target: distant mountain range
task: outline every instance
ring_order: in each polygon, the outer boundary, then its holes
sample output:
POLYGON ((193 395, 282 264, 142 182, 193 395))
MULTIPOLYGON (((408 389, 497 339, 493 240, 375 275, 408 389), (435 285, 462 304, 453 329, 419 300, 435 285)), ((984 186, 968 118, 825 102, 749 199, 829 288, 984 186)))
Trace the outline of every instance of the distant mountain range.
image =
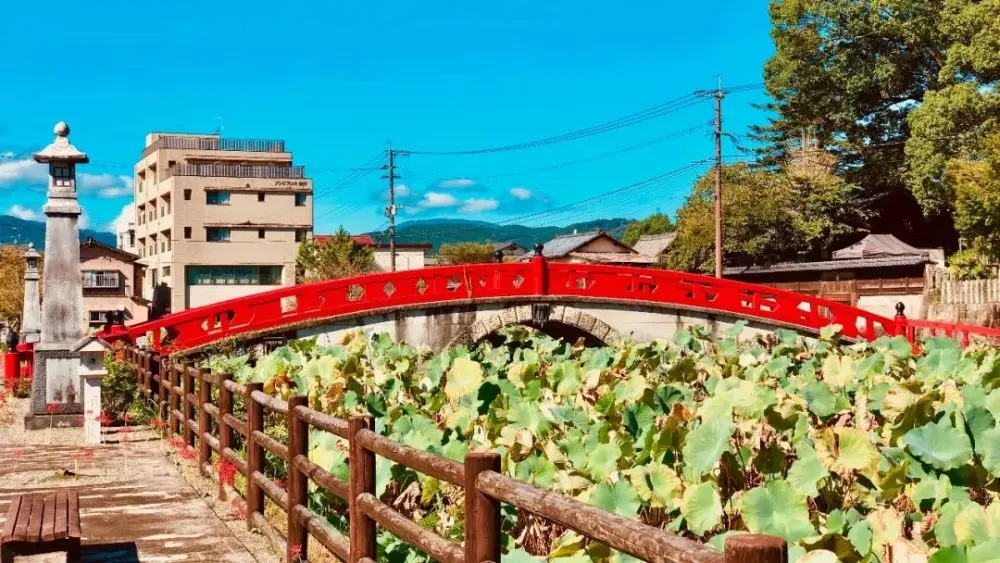
MULTIPOLYGON (((407 221, 397 225, 397 242, 401 244, 412 243, 431 243, 435 253, 442 244, 461 242, 502 242, 513 241, 530 250, 538 242, 543 243, 560 234, 591 231, 599 228, 617 238, 622 236, 627 225, 634 220, 625 218, 595 220, 567 225, 562 227, 554 226, 529 227, 515 224, 503 225, 489 222, 458 219, 432 219, 407 221)), ((385 231, 367 233, 379 241, 385 239, 385 231)))
MULTIPOLYGON (((0 215, 0 245, 7 245, 11 244, 22 245, 33 244, 36 249, 43 250, 45 243, 45 222, 24 220, 10 215, 0 215)), ((81 242, 92 236, 96 241, 113 246, 116 246, 116 235, 112 233, 83 229, 80 233, 81 242)))

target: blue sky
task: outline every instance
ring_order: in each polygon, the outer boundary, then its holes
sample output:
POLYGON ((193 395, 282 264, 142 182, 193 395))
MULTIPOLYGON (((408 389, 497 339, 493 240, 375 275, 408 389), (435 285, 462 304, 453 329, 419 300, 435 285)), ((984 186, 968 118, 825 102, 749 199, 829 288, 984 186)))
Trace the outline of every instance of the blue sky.
MULTIPOLYGON (((71 142, 89 154, 92 163, 81 168, 81 198, 90 227, 108 228, 129 201, 132 166, 149 131, 222 132, 226 137, 281 138, 316 183, 316 232, 330 232, 339 224, 355 232, 382 228, 385 185, 379 170, 353 176, 350 171, 380 155, 387 145, 417 151, 450 151, 506 145, 556 135, 611 120, 716 84, 718 75, 729 85, 762 82, 762 64, 772 52, 765 1, 646 2, 510 1, 502 3, 452 2, 262 2, 258 0, 158 3, 109 0, 97 3, 54 0, 43 13, 26 1, 5 6, 0 23, 0 48, 5 60, 0 75, 0 212, 37 217, 44 199, 43 174, 21 159, 50 141, 52 124, 64 119, 72 126, 71 142)), ((691 171, 639 190, 580 204, 573 203, 712 157, 709 100, 690 108, 613 132, 536 149, 469 156, 411 156, 400 159, 400 220, 446 216, 537 225, 567 223, 612 216, 644 216, 659 210, 672 212, 682 201, 698 171, 691 171), (687 135, 622 150, 702 125, 687 135)), ((725 129, 739 135, 764 116, 750 104, 765 101, 760 90, 731 96, 725 101, 725 129)))

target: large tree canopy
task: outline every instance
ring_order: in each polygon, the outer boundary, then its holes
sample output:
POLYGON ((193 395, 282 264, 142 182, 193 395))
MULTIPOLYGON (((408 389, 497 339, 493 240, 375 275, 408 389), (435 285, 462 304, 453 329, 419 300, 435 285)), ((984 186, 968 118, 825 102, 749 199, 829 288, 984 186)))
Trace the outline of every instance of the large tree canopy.
POLYGON ((951 216, 954 210, 954 188, 944 171, 952 158, 978 158, 978 144, 985 134, 996 129, 998 102, 995 88, 1000 72, 1000 1, 984 0, 773 0, 770 9, 776 53, 765 65, 766 86, 773 99, 771 124, 756 131, 758 139, 764 141, 761 151, 765 164, 778 165, 805 130, 838 157, 841 175, 849 182, 862 187, 871 215, 871 230, 897 233, 919 244, 954 244, 951 216))
POLYGON ((297 257, 297 277, 300 282, 309 282, 355 276, 370 272, 375 268, 373 248, 357 245, 344 229, 340 228, 337 232, 321 241, 307 240, 300 244, 297 257))
POLYGON ((644 219, 635 221, 628 224, 621 241, 628 246, 634 246, 641 236, 646 235, 653 235, 667 233, 673 231, 675 227, 669 216, 661 213, 656 213, 644 219))

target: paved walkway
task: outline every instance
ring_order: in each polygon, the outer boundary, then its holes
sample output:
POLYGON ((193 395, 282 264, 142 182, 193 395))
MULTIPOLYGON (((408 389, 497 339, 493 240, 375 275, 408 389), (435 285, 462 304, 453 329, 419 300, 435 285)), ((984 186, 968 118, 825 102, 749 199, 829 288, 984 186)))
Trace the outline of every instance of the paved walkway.
MULTIPOLYGON (((245 545, 247 535, 243 522, 234 519, 222 520, 210 506, 209 500, 185 481, 177 467, 163 452, 164 445, 158 440, 87 447, 80 445, 83 433, 77 429, 54 429, 47 439, 45 430, 24 433, 22 440, 0 433, 0 529, 13 496, 25 492, 46 491, 61 487, 79 490, 85 562, 110 563, 157 562, 198 562, 249 563, 275 561, 269 549, 254 549, 255 557, 245 545), (77 433, 80 437, 75 441, 66 433, 77 433), (236 534, 242 534, 244 541, 238 539, 236 534)), ((64 562, 64 553, 18 559, 19 563, 64 562)), ((253 539, 262 541, 261 536, 253 535, 253 539)))

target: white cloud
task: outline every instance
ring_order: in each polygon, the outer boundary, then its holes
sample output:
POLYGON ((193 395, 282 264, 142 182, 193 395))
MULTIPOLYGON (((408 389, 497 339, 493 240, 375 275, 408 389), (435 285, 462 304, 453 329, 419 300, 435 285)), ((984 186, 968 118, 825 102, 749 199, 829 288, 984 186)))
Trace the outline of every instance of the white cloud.
POLYGON ((426 192, 419 205, 426 208, 433 208, 452 207, 458 204, 458 200, 450 194, 437 192, 426 192))
POLYGON ((441 181, 438 183, 438 187, 443 189, 466 188, 474 186, 478 183, 477 182, 467 178, 458 178, 454 179, 450 179, 441 181))
POLYGON ((125 175, 114 175, 109 173, 97 174, 81 173, 79 176, 79 183, 81 192, 93 193, 103 199, 110 199, 131 196, 133 193, 133 177, 125 175))
POLYGON ((497 200, 492 198, 470 198, 460 207, 459 211, 463 213, 477 213, 494 210, 498 208, 499 204, 497 200))
POLYGON ((408 197, 412 195, 412 191, 410 187, 406 184, 397 184, 395 187, 396 198, 403 197, 408 197))
POLYGON ((78 229, 88 229, 90 226, 90 219, 88 214, 84 211, 79 217, 78 222, 78 229))
POLYGON ((532 191, 526 188, 520 187, 514 187, 509 190, 509 194, 515 198, 519 200, 527 200, 532 199, 533 195, 532 191))
POLYGON ((41 213, 25 207, 19 204, 15 204, 8 209, 7 214, 23 220, 32 221, 41 221, 43 218, 41 213))
POLYGON ((124 205, 119 215, 108 225, 107 230, 117 233, 117 232, 127 230, 129 223, 134 223, 135 219, 134 203, 129 203, 124 205))
POLYGON ((0 184, 17 183, 47 183, 48 175, 47 167, 43 164, 37 163, 30 159, 24 159, 20 160, 0 160, 0 184))

